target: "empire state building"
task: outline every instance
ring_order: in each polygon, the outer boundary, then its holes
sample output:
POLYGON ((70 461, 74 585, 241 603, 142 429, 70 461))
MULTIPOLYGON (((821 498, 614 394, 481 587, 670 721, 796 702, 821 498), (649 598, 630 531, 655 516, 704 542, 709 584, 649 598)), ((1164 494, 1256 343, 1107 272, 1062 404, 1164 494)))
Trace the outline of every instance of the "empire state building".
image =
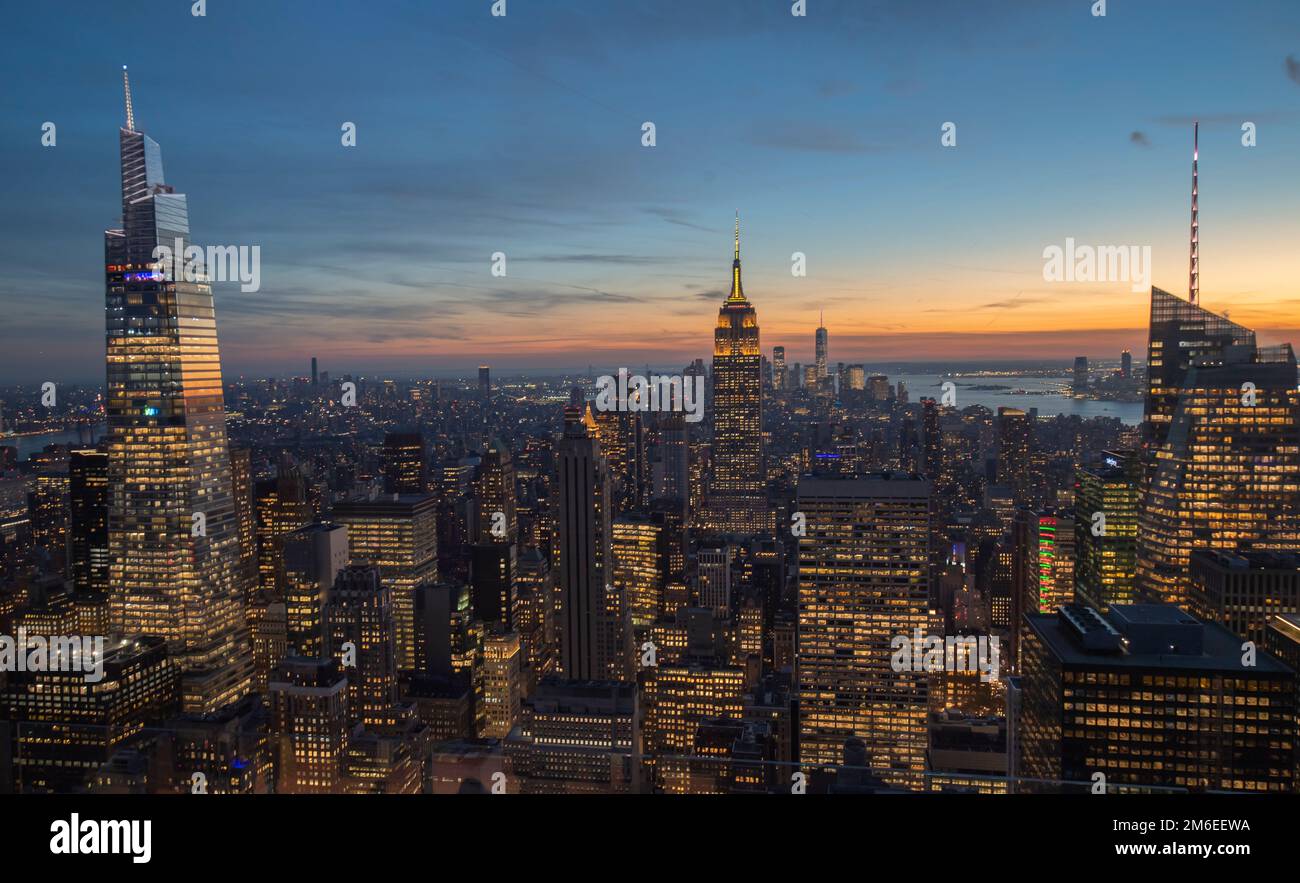
POLYGON ((720 309, 715 331, 712 370, 714 428, 712 454, 714 465, 709 501, 704 517, 704 526, 708 529, 731 533, 754 533, 772 529, 772 515, 767 504, 762 411, 761 349, 756 311, 744 295, 741 275, 739 219, 737 215, 731 291, 720 309))
POLYGON ((236 521, 212 291, 203 273, 183 273, 156 260, 156 247, 190 246, 187 199, 164 182, 159 144, 137 129, 125 67, 126 122, 120 133, 123 227, 105 232, 107 400, 109 500, 110 621, 114 632, 161 636, 181 670, 184 710, 205 713, 244 697, 251 685, 252 657, 246 637, 236 521))

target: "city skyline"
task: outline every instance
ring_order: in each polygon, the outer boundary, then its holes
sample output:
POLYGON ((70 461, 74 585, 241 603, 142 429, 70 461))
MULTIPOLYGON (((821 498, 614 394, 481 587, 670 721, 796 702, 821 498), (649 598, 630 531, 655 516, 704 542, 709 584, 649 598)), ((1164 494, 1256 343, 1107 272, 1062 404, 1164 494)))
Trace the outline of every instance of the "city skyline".
MULTIPOLYGON (((13 314, 0 374, 0 795, 1006 795, 1005 831, 1023 829, 1027 795, 1187 795, 1139 836, 1198 855, 1251 852, 1247 809, 1219 814, 1205 802, 1227 794, 1280 795, 1300 792, 1300 374, 1289 331, 1258 314, 1281 287, 1223 293, 1215 279, 1272 279, 1295 251, 1272 241, 1297 221, 1265 213, 1245 218, 1258 123, 1244 122, 1238 150, 1198 89, 1196 119, 1130 133, 1123 149, 1150 158, 1146 184, 1126 190, 1127 213, 1087 170, 1122 166, 1091 137, 1041 163, 988 147, 988 105, 966 87, 1012 75, 1036 50, 1074 45, 1041 25, 1065 16, 1123 46, 1127 6, 1014 1, 982 18, 950 0, 930 0, 935 28, 911 7, 791 0, 794 28, 825 3, 840 31, 810 27, 788 57, 728 59, 793 26, 779 15, 719 0, 738 24, 718 56, 736 62, 733 100, 709 124, 689 111, 709 102, 713 81, 641 130, 622 175, 580 182, 564 143, 531 144, 483 105, 439 111, 486 128, 425 146, 418 134, 345 114, 328 162, 298 124, 335 113, 338 94, 301 102, 302 115, 196 143, 186 134, 213 122, 160 107, 127 63, 116 69, 118 219, 102 230, 98 308, 27 326, 61 301, 15 295, 33 233, 60 210, 64 235, 103 213, 98 199, 38 200, 0 269, 0 315, 13 314), (799 119, 770 141, 734 121, 766 118, 744 75, 778 93, 817 82, 780 69, 889 30, 929 61, 933 37, 959 55, 995 35, 1009 48, 1000 64, 962 79, 961 120, 897 151, 799 119), (373 191, 359 184, 473 151, 504 164, 490 186, 456 174, 373 191), (708 217, 731 195, 730 280, 718 287, 688 279, 721 276, 708 217), (819 189, 854 161, 880 177, 880 201, 846 216, 866 178, 819 189), (973 279, 989 268, 1042 280, 994 303, 973 279), (576 360, 521 380, 518 359, 576 360), (727 146, 681 159, 673 135, 727 146), (104 385, 64 381, 92 356, 104 385), (1176 264, 1161 252, 1165 224, 1182 239, 1176 264), (261 359, 285 366, 242 374, 225 363, 261 359), (1086 177, 1045 188, 1067 159, 1086 177), (277 169, 273 156, 293 143, 301 162, 277 169), (959 270, 937 304, 938 266, 959 270), (730 158, 725 184, 698 170, 730 158), (1034 272, 1012 269, 1034 237, 1034 272), (803 196, 825 216, 800 227, 803 196), (627 197, 657 182, 654 207, 627 197), (42 373, 20 383, 4 359, 42 373), (78 355, 51 359, 46 339, 78 355), (314 209, 293 195, 310 180, 314 209), (693 193, 664 212, 675 186, 693 193)), ((688 76, 703 11, 684 23, 630 0, 538 56, 522 40, 495 54, 530 77, 512 110, 555 138, 563 130, 616 157, 600 113, 549 118, 553 86, 614 115, 688 76), (624 57, 603 50, 635 25, 658 51, 686 52, 663 82, 621 93, 624 57), (561 69, 597 65, 610 75, 575 93, 561 69)), ((449 7, 439 41, 494 28, 575 26, 576 6, 481 0, 476 21, 449 7)), ((77 821, 51 824, 50 852, 124 852, 147 864, 151 822, 77 821)), ((385 57, 406 58, 389 30, 427 22, 428 11, 398 7, 371 18, 328 9, 323 33, 381 37, 385 57)), ((1078 827, 1080 845, 1139 853, 1112 802, 1087 801, 1101 828, 1078 827)), ((915 67, 897 110, 915 122, 940 86, 915 67)), ((1164 78, 1146 78, 1145 95, 1082 115, 1077 125, 1153 102, 1164 78)), ((89 144, 73 124, 45 123, 41 149, 89 144)), ((285 87, 314 82, 318 67, 277 65, 285 87)), ((1285 175, 1270 168, 1269 205, 1293 206, 1285 175)), ((847 79, 819 98, 868 101, 847 79)), ((228 13, 197 0, 184 27, 228 13)), ((68 295, 82 272, 50 264, 68 295)), ((396 86, 370 105, 377 111, 411 94, 396 86)), ((19 164, 9 187, 40 186, 19 164)), ((192 43, 200 88, 207 42, 192 43)), ((1061 129, 1019 147, 1040 152, 1061 129)), ((155 95, 175 104, 177 76, 155 95)), ((1041 93, 1056 74, 1022 82, 1041 93)))
MULTIPOLYGON (((489 362, 501 372, 576 370, 589 363, 682 364, 708 351, 707 318, 727 287, 717 270, 732 210, 746 217, 748 268, 764 314, 765 341, 807 364, 820 309, 825 308, 833 362, 1044 359, 1066 350, 1095 357, 1141 350, 1147 297, 1124 283, 1044 283, 1042 249, 1066 242, 1152 247, 1151 283, 1177 293, 1185 288, 1192 119, 1200 119, 1202 304, 1258 329, 1262 346, 1291 339, 1300 322, 1285 255, 1300 226, 1288 211, 1286 159, 1300 143, 1299 86, 1279 29, 1237 19, 1216 3, 1154 3, 1097 18, 1064 1, 976 12, 952 2, 932 21, 902 7, 797 17, 724 3, 665 12, 517 3, 499 20, 467 5, 362 23, 339 11, 267 10, 268 24, 309 30, 348 61, 326 67, 298 53, 259 55, 264 38, 217 10, 202 19, 157 5, 153 15, 212 33, 193 48, 160 45, 139 59, 110 36, 128 26, 107 10, 84 5, 85 19, 107 37, 77 48, 79 63, 22 91, 3 126, 8 196, 34 210, 6 230, 16 254, 0 271, 0 303, 9 315, 0 376, 19 383, 45 378, 54 363, 71 379, 92 378, 93 282, 82 269, 95 248, 82 219, 103 215, 109 142, 98 133, 121 112, 112 71, 131 65, 143 124, 181 155, 178 177, 205 207, 205 243, 260 246, 265 264, 260 292, 214 284, 228 377, 297 374, 313 355, 337 372, 423 374, 489 362), (376 68, 338 42, 341 20, 373 38, 403 43, 402 27, 432 22, 441 53, 405 54, 397 69, 376 68), (630 47, 625 58, 594 44, 563 60, 539 56, 529 40, 568 28, 630 47), (856 43, 870 48, 860 66, 828 63, 856 43), (722 51, 698 56, 698 33, 722 40, 722 51), (785 61, 777 78, 755 66, 771 52, 785 61), (313 78, 319 84, 303 107, 287 100, 313 78), (647 84, 641 70, 667 60, 672 71, 647 84), (41 146, 41 120, 57 124, 56 146, 41 146), (1241 146, 1243 121, 1258 126, 1258 147, 1241 146), (357 147, 340 146, 340 125, 355 122, 357 147), (241 64, 219 64, 212 44, 225 44, 241 64), (656 122, 656 146, 642 147, 642 122, 656 122), (492 254, 508 256, 507 276, 491 276, 492 254), (956 147, 941 147, 942 125, 956 123, 956 147), (806 255, 807 277, 791 276, 793 253, 806 255), (1153 28, 1168 38, 1151 47, 1140 38, 1153 28), (997 50, 977 48, 979 35, 1001 40, 997 50), (1141 80, 1142 96, 1125 96, 1126 81, 1141 80), (289 90, 264 87, 291 74, 289 90), (181 81, 160 74, 184 63, 181 81)), ((56 23, 33 11, 17 17, 18 36, 36 37, 56 23)), ((1298 13, 1282 3, 1270 5, 1281 22, 1298 13)), ((0 64, 23 65, 26 48, 0 64)))

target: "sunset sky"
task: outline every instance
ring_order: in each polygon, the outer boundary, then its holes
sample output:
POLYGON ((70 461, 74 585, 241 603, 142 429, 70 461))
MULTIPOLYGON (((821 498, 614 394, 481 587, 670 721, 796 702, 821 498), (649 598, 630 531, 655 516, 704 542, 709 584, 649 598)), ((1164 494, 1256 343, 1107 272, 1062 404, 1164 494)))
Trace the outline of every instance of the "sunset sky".
POLYGON ((758 311, 764 351, 784 344, 791 362, 810 359, 819 309, 824 308, 832 361, 1114 357, 1126 346, 1142 359, 1148 298, 1127 284, 1044 283, 1043 248, 1066 243, 1151 246, 1156 286, 1186 294, 1192 118, 1200 118, 1202 302, 1276 341, 1300 342, 1300 167, 1300 5, 1293 0, 1110 0, 1106 18, 1092 17, 1090 0, 808 0, 807 18, 791 17, 790 0, 509 0, 506 18, 491 17, 489 0, 448 0, 376 3, 209 0, 206 17, 192 17, 189 2, 35 3, 9 11, 1 70, 7 93, 0 125, 3 261, 0 265, 0 382, 103 379, 103 232, 120 214, 116 128, 123 123, 120 66, 130 65, 138 127, 161 143, 168 182, 188 195, 195 243, 261 246, 261 291, 216 285, 219 332, 226 375, 304 373, 313 354, 331 372, 433 373, 490 362, 497 371, 620 364, 674 366, 711 352, 712 325, 729 281, 734 211, 741 210, 745 291, 758 311), (791 252, 807 254, 807 278, 791 277, 791 252), (357 147, 339 144, 344 121, 357 123, 357 147), (42 122, 57 124, 57 147, 41 146, 42 122), (941 125, 957 124, 957 147, 940 146, 941 125), (641 146, 643 121, 656 123, 657 147, 641 146), (1258 147, 1241 146, 1244 121, 1256 123, 1258 147), (508 276, 490 275, 495 251, 507 254, 508 276))

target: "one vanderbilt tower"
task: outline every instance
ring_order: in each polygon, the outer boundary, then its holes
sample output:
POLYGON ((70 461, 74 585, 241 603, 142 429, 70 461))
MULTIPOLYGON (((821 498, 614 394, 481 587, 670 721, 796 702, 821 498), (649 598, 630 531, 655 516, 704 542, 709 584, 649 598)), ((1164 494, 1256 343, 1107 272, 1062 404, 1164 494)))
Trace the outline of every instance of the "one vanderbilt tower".
POLYGON ((212 291, 203 274, 189 282, 181 267, 161 265, 154 257, 156 246, 189 245, 187 198, 165 183, 159 144, 137 129, 126 67, 122 68, 127 120, 120 130, 122 227, 105 232, 107 400, 110 499, 108 517, 111 625, 115 632, 161 636, 182 671, 185 711, 208 712, 239 699, 250 690, 252 661, 245 633, 236 526, 212 291))

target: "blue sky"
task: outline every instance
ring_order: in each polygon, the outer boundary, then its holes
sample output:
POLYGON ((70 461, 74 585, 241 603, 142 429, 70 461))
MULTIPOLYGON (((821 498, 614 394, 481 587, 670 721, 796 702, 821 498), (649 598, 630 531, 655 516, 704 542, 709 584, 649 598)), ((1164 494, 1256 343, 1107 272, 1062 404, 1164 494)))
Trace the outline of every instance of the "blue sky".
POLYGON ((490 16, 491 0, 356 3, 211 1, 200 19, 185 2, 31 4, 11 12, 0 74, 9 85, 0 119, 4 241, 0 277, 0 382, 103 377, 102 231, 119 215, 116 130, 123 118, 119 68, 130 65, 138 126, 161 143, 169 182, 188 195, 195 242, 262 247, 262 290, 215 286, 226 375, 304 372, 311 354, 328 370, 417 373, 492 364, 502 369, 681 362, 709 352, 712 324, 729 276, 732 213, 742 211, 746 290, 758 310, 765 350, 777 343, 806 361, 819 308, 825 307, 833 360, 1113 356, 1124 346, 1141 353, 1147 300, 1125 284, 1061 286, 1042 282, 1042 248, 1072 237, 1081 242, 1152 245, 1155 283, 1182 294, 1186 283, 1191 118, 1201 119, 1203 301, 1277 340, 1300 325, 1295 285, 1300 183, 1300 3, 1110 0, 1105 18, 1091 16, 1089 0, 808 1, 806 18, 792 18, 788 0, 509 0, 504 19, 490 16), (957 148, 940 147, 940 125, 957 123, 957 148), (1256 123, 1258 147, 1241 147, 1240 124, 1256 123), (790 276, 792 252, 807 254, 807 278, 790 276), (57 123, 57 147, 40 145, 42 122, 57 123), (344 121, 357 123, 357 147, 339 144, 344 121), (489 259, 506 252, 508 276, 493 278, 489 259), (642 122, 656 123, 657 146, 641 146, 642 122))

